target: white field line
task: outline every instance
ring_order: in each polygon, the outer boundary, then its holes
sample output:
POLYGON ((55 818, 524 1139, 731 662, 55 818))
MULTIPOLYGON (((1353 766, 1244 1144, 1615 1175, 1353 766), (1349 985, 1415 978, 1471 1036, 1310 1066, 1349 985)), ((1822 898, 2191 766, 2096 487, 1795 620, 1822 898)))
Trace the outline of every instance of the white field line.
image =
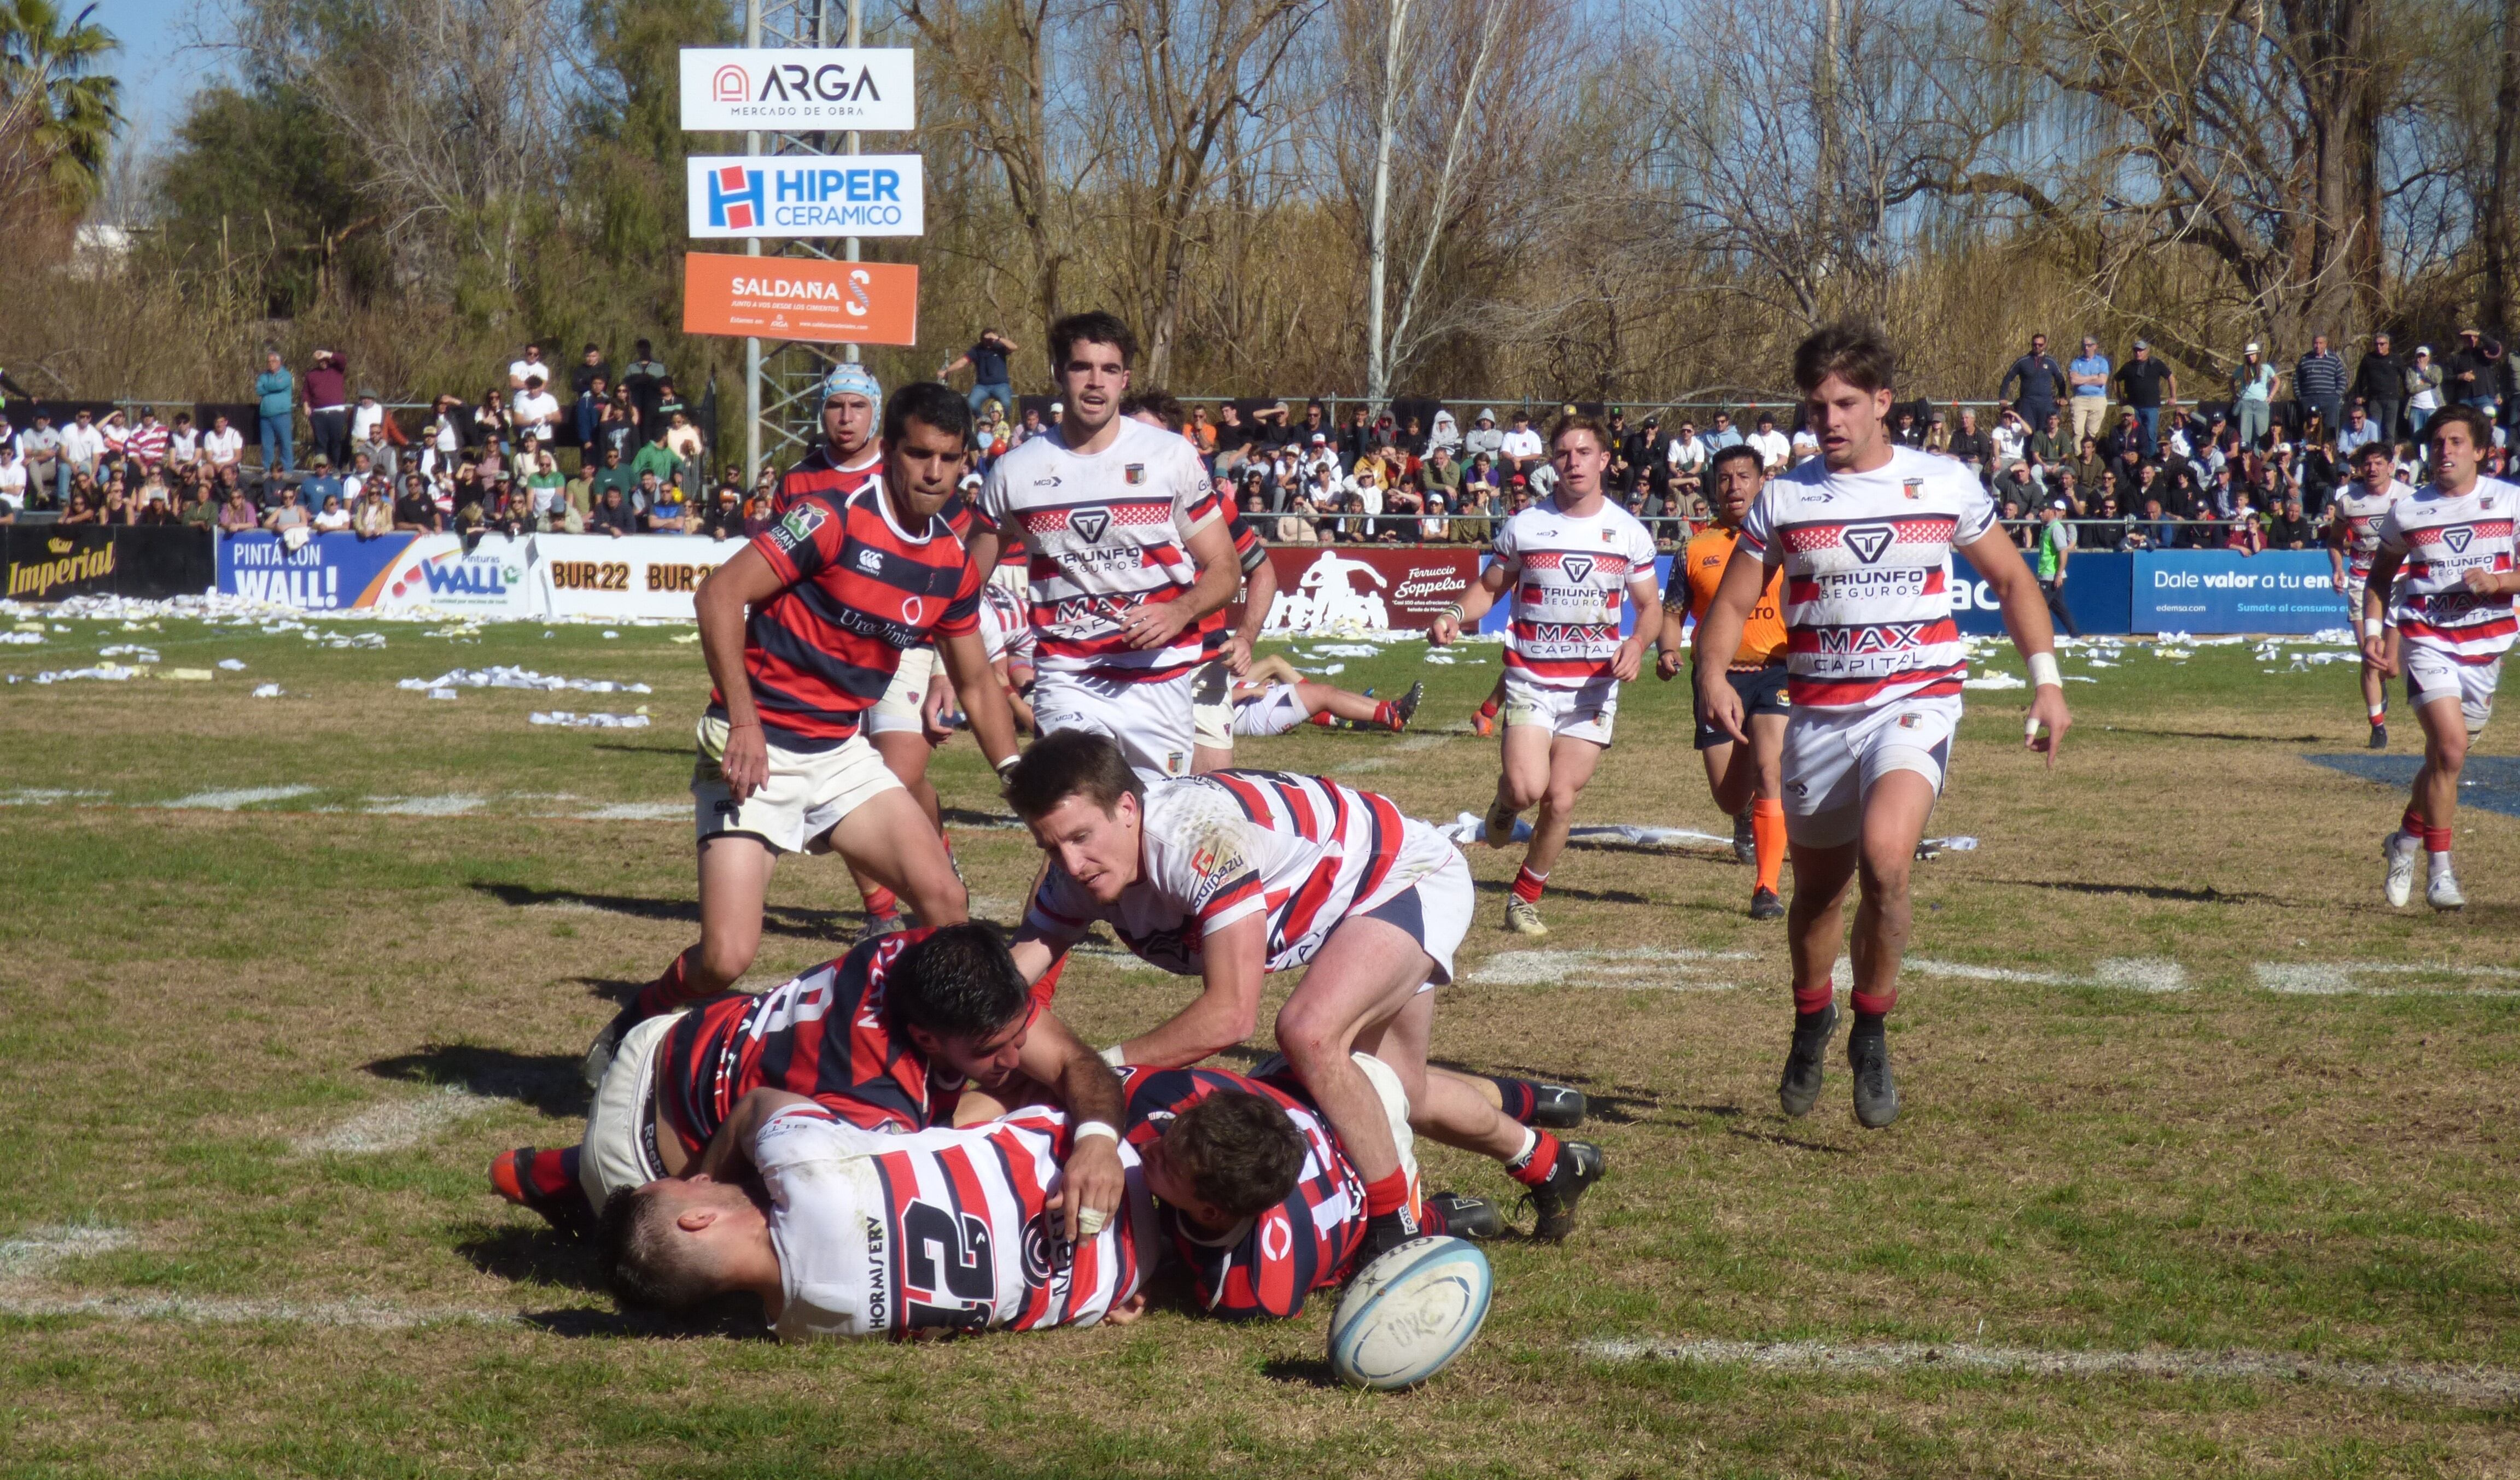
POLYGON ((514 1323, 514 1313, 456 1307, 411 1307, 376 1300, 301 1301, 288 1299, 136 1295, 60 1295, 0 1293, 0 1314, 19 1317, 98 1317, 129 1321, 163 1320, 211 1324, 276 1323, 373 1329, 401 1329, 445 1323, 514 1323))
POLYGON ((295 1148, 301 1154, 375 1154, 415 1145, 448 1125, 498 1106, 503 1101, 457 1087, 445 1087, 418 1097, 386 1101, 360 1111, 330 1130, 298 1140, 295 1148))
POLYGON ((1731 978, 1731 964, 1757 960, 1757 953, 1647 948, 1618 950, 1505 951, 1489 957, 1466 973, 1466 981, 1484 985, 1518 986, 1566 985, 1616 990, 1650 990, 1700 992, 1734 990, 1742 984, 1731 978))
POLYGON ((33 1228, 0 1242, 0 1279, 14 1280, 40 1278, 65 1261, 109 1252, 130 1245, 136 1240, 130 1231, 111 1226, 87 1225, 49 1225, 33 1228))
POLYGON ((478 795, 447 794, 430 796, 366 797, 361 810, 372 815, 430 817, 449 817, 469 814, 489 804, 489 799, 478 795))
POLYGON ((1778 1342, 1620 1338, 1578 1341, 1574 1349, 1586 1359, 1615 1363, 1662 1361, 1797 1370, 1881 1372, 1922 1368, 1979 1371, 2038 1377, 2169 1376, 2312 1383, 2358 1389, 2390 1391, 2469 1403, 2498 1404, 2520 1399, 2520 1372, 2484 1367, 2444 1364, 2341 1362, 2289 1354, 2241 1350, 2061 1351, 1956 1343, 1883 1342, 1879 1343, 1778 1342))
MULTIPOLYGON (((2099 987, 2153 993, 2182 992, 2189 987, 2184 970, 2177 962, 2155 958, 2118 958, 2099 961, 2090 975, 2018 970, 1910 956, 1903 964, 1902 975, 2040 985, 2099 987)), ((1842 957, 1835 966, 1833 981, 1839 988, 1852 988, 1852 964, 1842 957)))
POLYGON ((199 791, 173 800, 156 804, 160 808, 174 810, 209 810, 232 812, 249 805, 287 800, 314 793, 318 788, 308 785, 286 785, 280 786, 199 791))
POLYGON ((2257 984, 2268 991, 2289 995, 2351 995, 2393 996, 2408 995, 2498 997, 2520 995, 2520 987, 2383 986, 2362 984, 2355 979, 2359 976, 2443 975, 2520 983, 2520 968, 2453 965, 2449 964, 2339 963, 2259 963, 2254 968, 2257 984))

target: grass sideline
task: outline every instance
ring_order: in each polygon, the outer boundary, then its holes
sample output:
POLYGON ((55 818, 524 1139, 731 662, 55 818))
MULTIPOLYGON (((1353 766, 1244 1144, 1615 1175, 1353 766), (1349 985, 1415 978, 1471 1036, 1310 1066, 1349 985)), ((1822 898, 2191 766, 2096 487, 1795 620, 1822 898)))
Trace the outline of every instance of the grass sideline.
MULTIPOLYGON (((24 1133, 0 1214, 0 1475, 1079 1474, 2510 1474, 2519 1405, 2438 1386, 2360 1387, 2320 1372, 2520 1370, 2518 998, 2509 995, 2286 996, 2261 987, 2261 964, 2423 964, 2391 988, 2494 988, 2520 960, 2520 821, 2473 810, 2459 824, 2467 913, 2390 912, 2377 900, 2378 844, 2403 798, 2302 758, 2361 741, 2351 666, 2270 672, 2243 647, 2067 667, 2078 724, 2052 775, 2018 748, 2021 692, 1975 693, 1937 830, 1983 840, 1918 868, 1915 956, 1983 971, 1908 977, 1892 1033, 1908 1114, 1887 1134, 1854 1127, 1841 1061, 1810 1120, 1779 1118, 1773 1084, 1787 1023, 1781 933, 1743 919, 1748 871, 1696 857, 1575 850, 1553 874, 1545 956, 1496 926, 1514 854, 1470 849, 1482 909, 1436 1022, 1439 1057, 1564 1074, 1595 1094, 1613 1170, 1565 1246, 1496 1245, 1499 1302, 1479 1344, 1428 1389, 1380 1399, 1336 1388, 1322 1360, 1328 1303, 1287 1325, 1229 1327, 1166 1307, 1136 1327, 900 1347, 794 1349, 615 1316, 587 1259, 486 1192, 491 1152, 576 1134, 576 1055, 623 993, 691 936, 687 728, 706 690, 696 650, 663 628, 493 627, 467 641, 394 623, 317 622, 386 637, 381 651, 169 619, 151 631, 90 621, 0 652, 0 675, 82 666, 107 645, 145 643, 166 667, 247 663, 210 681, 0 687, 0 934, 20 967, 0 983, 0 1107, 24 1133), (2262 1354, 2303 1358, 2294 1381, 2234 1361, 2170 1375, 2102 1362, 1766 1364, 1715 1355, 1742 1342, 1893 1349, 2262 1354), (654 686, 650 695, 467 691, 453 703, 395 689, 396 680, 495 663, 654 686), (649 730, 532 728, 529 711, 647 705, 649 730), (2128 957, 2176 962, 2183 992, 2077 984, 2128 957), (296 788, 229 810, 162 805, 191 795, 296 788)), ((1494 678, 1492 647, 1443 666, 1409 643, 1343 661, 1347 687, 1429 685, 1422 733, 1405 739, 1314 732, 1246 744, 1245 763, 1336 774, 1438 820, 1485 803, 1494 742, 1450 734, 1494 678)), ((1721 830, 1689 748, 1684 688, 1638 684, 1582 818, 1721 830)), ((1008 919, 1035 866, 966 740, 936 767, 979 913, 1008 919)), ((858 919, 843 872, 811 860, 782 869, 756 985, 826 958, 858 919)), ((1189 997, 1189 985, 1101 955, 1069 970, 1060 1005, 1096 1042, 1139 1028, 1189 997)), ((1495 1169, 1437 1149, 1434 1180, 1504 1196, 1495 1169)))

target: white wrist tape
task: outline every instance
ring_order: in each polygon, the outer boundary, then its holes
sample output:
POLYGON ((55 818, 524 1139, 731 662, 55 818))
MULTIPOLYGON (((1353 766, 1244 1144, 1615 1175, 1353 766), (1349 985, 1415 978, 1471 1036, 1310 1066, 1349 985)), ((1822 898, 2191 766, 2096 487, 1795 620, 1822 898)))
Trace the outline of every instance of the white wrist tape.
POLYGON ((2364 618, 2362 625, 2364 636, 2371 638, 2376 638, 2382 636, 2385 630, 2385 624, 2382 619, 2374 618, 2364 618))
POLYGON ((1109 1066, 1116 1070, 1125 1064, 1124 1049, 1126 1045, 1116 1044, 1102 1050, 1099 1056, 1109 1066))
POLYGON ((996 763, 995 768, 998 774, 1004 777, 1010 774, 1014 767, 1020 762, 1021 756, 1019 752, 1011 755, 996 763))
POLYGON ((2061 689, 2062 680, 2058 664, 2052 652, 2033 652, 2027 655, 2027 663, 2034 687, 2055 687, 2061 689))
POLYGON ((1115 1144, 1119 1138, 1116 1129, 1107 1123, 1097 1120, 1087 1120, 1079 1123, 1071 1129, 1071 1142, 1077 1142, 1097 1136, 1111 1139, 1115 1144))

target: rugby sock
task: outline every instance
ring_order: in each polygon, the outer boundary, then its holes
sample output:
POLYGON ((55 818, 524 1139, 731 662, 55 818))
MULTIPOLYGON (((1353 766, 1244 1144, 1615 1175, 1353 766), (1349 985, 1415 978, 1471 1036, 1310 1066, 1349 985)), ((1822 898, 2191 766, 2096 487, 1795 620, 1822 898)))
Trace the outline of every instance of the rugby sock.
POLYGON ((2428 825, 2418 812, 2411 805, 2402 816, 2400 831, 2407 837, 2417 839, 2425 838, 2428 831, 2428 825))
POLYGON ((2385 701, 2368 706, 2369 722, 2375 726, 2383 723, 2386 712, 2386 705, 2385 701))
POLYGON ((1876 1022, 1893 1009, 1897 995, 1895 984, 1889 991, 1877 994, 1856 989, 1850 996, 1851 1004, 1856 1013, 1859 1028, 1868 1018, 1876 1022))
POLYGON ((1481 704, 1477 712, 1478 717, 1492 720, 1497 716, 1500 706, 1500 699, 1494 693, 1481 704))
POLYGON ((1503 1113, 1510 1119, 1528 1126, 1535 1112, 1537 1100, 1536 1087, 1531 1081, 1504 1076, 1482 1076, 1500 1092, 1503 1113))
POLYGON ((2426 827, 2422 832, 2428 859, 2428 878, 2438 878, 2452 873, 2453 829, 2446 827, 2436 828, 2426 827))
POLYGON ((1366 1184, 1366 1208, 1369 1218, 1400 1213, 1408 1207, 1410 1200, 1410 1180, 1406 1168, 1399 1168, 1381 1178, 1366 1184))
POLYGON ((899 914, 899 903, 897 895, 888 888, 878 884, 863 891, 864 908, 871 919, 889 919, 899 914))
POLYGON ((1397 731, 1401 728, 1395 701, 1377 701, 1371 723, 1376 727, 1397 731))
POLYGON ((1523 1150, 1507 1164, 1508 1175, 1525 1186, 1538 1187, 1549 1180, 1558 1156, 1559 1143, 1549 1131, 1526 1127, 1526 1141, 1523 1150))
POLYGON ((1536 904, 1542 896, 1548 875, 1534 873, 1527 865, 1519 869, 1511 887, 1513 896, 1527 903, 1536 904))
POLYGON ((635 995, 631 1005, 640 1017, 652 1017, 671 1010, 705 994, 697 989, 691 980, 690 965, 695 954, 699 948, 696 945, 677 956, 663 972, 635 995))
POLYGON ((1833 999, 1833 985, 1826 983, 1814 987, 1798 987, 1793 990, 1793 996, 1796 1013, 1800 1017, 1810 1017, 1828 1010, 1833 999))
POLYGON ((1753 802, 1751 817, 1754 837, 1757 876, 1756 886, 1774 891, 1778 888, 1785 844, 1785 823, 1780 799, 1759 798, 1753 802))
POLYGON ((1336 728, 1337 718, 1331 711, 1324 709, 1308 716, 1307 723, 1326 728, 1336 728))

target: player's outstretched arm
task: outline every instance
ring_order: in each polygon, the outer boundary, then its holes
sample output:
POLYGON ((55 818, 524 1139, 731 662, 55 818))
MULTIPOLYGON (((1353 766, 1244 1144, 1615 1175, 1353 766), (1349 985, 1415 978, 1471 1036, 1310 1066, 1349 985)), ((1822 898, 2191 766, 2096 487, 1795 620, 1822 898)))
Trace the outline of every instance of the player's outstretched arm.
POLYGON ((1018 755, 1012 711, 977 632, 937 639, 937 652, 955 691, 962 698, 972 732, 988 761, 1002 771, 1018 755))
POLYGON ((1071 1131, 1068 1155, 1063 1167, 1060 1204, 1068 1242, 1099 1233, 1102 1222, 1116 1214, 1126 1193, 1125 1172, 1118 1157, 1116 1136, 1125 1112, 1123 1092, 1116 1074, 1055 1014, 1045 1008, 1028 1032, 1018 1059, 1024 1072, 1038 1083, 1055 1087, 1068 1114, 1071 1131), (1089 1123, 1113 1128, 1110 1136, 1081 1131, 1089 1123), (1080 1217, 1089 1212, 1100 1216, 1083 1220, 1089 1227, 1080 1227, 1080 1217))
POLYGON ((1738 650, 1747 617, 1767 584, 1768 567, 1764 554, 1737 544, 1695 631, 1694 649, 1698 711, 1707 724, 1732 736, 1736 742, 1747 742, 1740 696, 1727 678, 1732 655, 1738 650))
POLYGON ((1998 597, 2004 625, 2029 667, 2035 691, 2025 731, 2025 745, 2044 752, 2050 770, 2070 721, 2053 653, 2054 639, 2043 592, 2000 524, 1992 524, 1976 541, 1958 547, 1998 597))
POLYGON ((767 1087, 757 1087, 741 1099, 713 1137, 699 1159, 685 1170, 685 1177, 705 1176, 718 1181, 727 1180, 750 1162, 752 1141, 766 1119, 788 1106, 814 1103, 808 1097, 767 1087))
POLYGON ((1512 578, 1514 567, 1507 559, 1499 558, 1489 563, 1479 577, 1450 608, 1437 614, 1428 628, 1427 637, 1431 646, 1445 647, 1466 632, 1474 631, 1512 578))
POLYGON ((1154 1067, 1184 1067, 1241 1043, 1253 1034, 1265 972, 1268 919, 1266 911, 1255 911, 1205 936, 1201 945, 1203 991, 1197 999, 1151 1031, 1119 1045, 1120 1062, 1154 1067))
POLYGON ((721 767, 734 798, 740 803, 767 782, 767 749, 743 662, 746 609, 775 596, 786 585, 756 546, 747 545, 704 578, 694 596, 704 662, 727 711, 730 731, 721 767))

